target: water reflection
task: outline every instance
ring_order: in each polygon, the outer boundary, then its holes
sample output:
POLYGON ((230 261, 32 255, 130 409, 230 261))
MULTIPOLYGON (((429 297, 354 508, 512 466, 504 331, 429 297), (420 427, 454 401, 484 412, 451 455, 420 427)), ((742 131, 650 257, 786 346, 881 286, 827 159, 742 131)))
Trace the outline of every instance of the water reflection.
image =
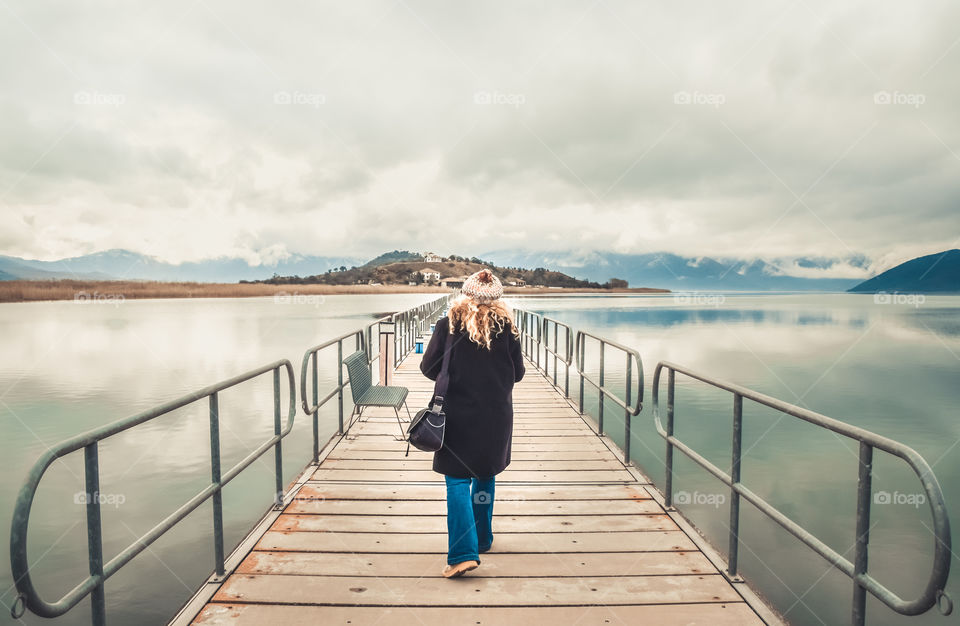
MULTIPOLYGON (((960 297, 930 297, 919 307, 875 303, 870 295, 728 295, 718 305, 697 308, 671 296, 579 299, 529 299, 516 304, 638 349, 644 359, 647 381, 645 410, 632 420, 631 449, 637 464, 662 487, 665 442, 653 430, 650 386, 655 363, 665 359, 746 386, 906 443, 922 454, 933 466, 944 489, 953 520, 960 519, 956 486, 960 481, 960 423, 958 419, 960 358, 960 297)), ((744 406, 743 483, 852 560, 858 451, 856 443, 747 401, 744 406)), ((796 624, 847 623, 851 582, 781 529, 744 504, 741 561, 746 576, 796 624)), ((928 508, 902 503, 916 501, 920 482, 901 461, 877 452, 873 492, 892 496, 872 507, 871 574, 906 598, 916 595, 928 575, 932 548, 928 508)), ((725 472, 731 466, 732 396, 679 375, 677 391, 676 434, 725 472)), ((727 546, 729 495, 718 481, 677 452, 676 488, 689 496, 685 512, 722 552, 727 546)), ((919 618, 901 618, 871 599, 869 606, 870 624, 933 624, 942 621, 935 611, 919 618)), ((605 431, 623 445, 623 411, 610 401, 605 407, 605 431)), ((605 379, 611 389, 623 388, 623 370, 619 356, 609 352, 605 379)), ((597 397, 588 390, 585 404, 596 414, 597 397)), ((960 587, 955 576, 947 591, 960 598, 960 587)), ((597 373, 596 355, 587 357, 592 372, 597 373)))

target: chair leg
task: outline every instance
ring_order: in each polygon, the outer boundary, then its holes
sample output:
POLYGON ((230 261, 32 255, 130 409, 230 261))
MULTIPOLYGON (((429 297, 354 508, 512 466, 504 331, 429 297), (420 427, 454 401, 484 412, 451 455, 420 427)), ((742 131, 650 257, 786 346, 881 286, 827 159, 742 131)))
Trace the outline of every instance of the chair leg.
POLYGON ((404 399, 404 406, 408 415, 408 422, 412 422, 412 415, 410 411, 408 403, 404 399))
POLYGON ((347 427, 346 425, 344 436, 348 439, 352 439, 356 438, 356 435, 349 435, 350 428, 359 420, 359 413, 357 413, 357 408, 358 408, 355 404, 349 415, 347 427), (353 419, 355 414, 357 415, 357 420, 353 419))
POLYGON ((403 426, 397 407, 394 407, 395 412, 397 420, 401 435, 398 437, 395 436, 395 439, 402 441, 406 440, 405 432, 403 426))

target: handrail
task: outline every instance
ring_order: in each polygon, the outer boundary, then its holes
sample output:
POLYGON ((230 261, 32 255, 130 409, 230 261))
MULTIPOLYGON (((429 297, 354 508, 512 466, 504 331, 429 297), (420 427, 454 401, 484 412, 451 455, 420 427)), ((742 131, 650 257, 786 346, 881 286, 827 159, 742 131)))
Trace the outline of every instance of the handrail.
POLYGON ((319 460, 319 408, 334 396, 338 396, 338 434, 344 433, 343 418, 343 391, 348 383, 343 377, 343 341, 353 337, 356 343, 355 350, 365 350, 368 362, 372 363, 383 356, 379 353, 374 357, 372 353, 372 327, 388 320, 390 316, 384 316, 363 327, 336 337, 306 350, 303 356, 301 365, 300 388, 301 406, 304 412, 312 417, 313 442, 312 451, 312 463, 317 464, 319 460), (323 399, 319 399, 319 373, 318 364, 319 352, 333 345, 337 345, 338 383, 323 399), (312 404, 308 405, 307 400, 308 366, 312 362, 311 377, 313 383, 312 404))
POLYGON ((644 385, 644 376, 642 360, 638 351, 616 342, 579 329, 576 335, 575 355, 577 371, 580 377, 579 400, 579 409, 583 414, 584 394, 584 380, 598 390, 598 433, 603 435, 604 401, 607 396, 624 409, 624 427, 625 431, 624 448, 625 463, 630 464, 631 417, 639 414, 642 408, 644 385), (625 399, 621 400, 615 393, 604 385, 605 371, 605 349, 606 345, 617 349, 626 354, 624 388, 625 399), (599 342, 599 380, 595 381, 588 376, 585 369, 586 339, 592 339, 599 342), (631 389, 633 362, 636 363, 636 388, 634 396, 631 389))
POLYGON ((28 609, 42 617, 55 617, 65 614, 87 596, 91 594, 92 622, 97 625, 106 624, 104 582, 185 517, 209 499, 213 497, 214 523, 215 570, 217 577, 224 576, 224 558, 222 508, 222 488, 271 447, 275 448, 275 505, 281 502, 283 493, 281 440, 292 430, 296 413, 294 372, 290 361, 283 359, 209 386, 149 410, 78 435, 54 446, 41 455, 29 472, 17 498, 11 527, 10 546, 11 567, 18 594, 10 613, 16 620, 28 609), (108 562, 103 564, 100 506, 98 444, 102 440, 195 402, 209 397, 209 407, 212 479, 209 485, 108 562), (42 600, 32 581, 27 553, 27 537, 31 508, 39 484, 45 472, 54 461, 83 448, 85 464, 85 497, 88 545, 89 576, 55 603, 42 600), (250 380, 273 370, 274 396, 274 435, 221 476, 220 459, 219 392, 250 380), (286 369, 289 386, 290 401, 286 427, 281 429, 280 368, 286 369))
POLYGON ((939 483, 924 458, 908 446, 866 430, 732 383, 719 380, 670 362, 661 361, 656 368, 653 381, 654 420, 656 429, 666 442, 666 479, 664 498, 666 507, 673 507, 673 448, 678 449, 730 488, 731 494, 729 545, 727 559, 729 576, 736 577, 739 542, 739 504, 742 497, 849 577, 854 583, 851 623, 855 626, 864 624, 867 591, 897 613, 916 616, 936 605, 945 616, 952 612, 952 601, 943 590, 949 575, 951 552, 951 534, 946 506, 939 483), (742 406, 744 398, 860 442, 855 555, 852 563, 741 483, 742 406), (935 537, 933 562, 930 577, 922 594, 912 601, 903 600, 867 573, 872 483, 872 456, 875 448, 904 460, 919 478, 931 507, 935 537), (674 436, 674 407, 676 372, 734 394, 732 458, 730 473, 723 471, 674 436), (663 369, 668 371, 666 427, 662 425, 659 401, 660 376, 663 369))
POLYGON ((523 352, 535 365, 539 370, 540 366, 540 360, 541 344, 543 328, 542 315, 519 308, 514 311, 515 318, 520 332, 521 348, 523 352), (536 350, 534 353, 534 344, 536 344, 536 350))
POLYGON ((563 363, 565 367, 565 378, 564 391, 565 395, 569 395, 569 387, 570 367, 573 361, 574 335, 572 328, 564 323, 544 315, 542 319, 542 336, 546 337, 543 347, 545 352, 544 373, 549 375, 549 361, 548 356, 553 355, 553 386, 558 386, 557 370, 559 363, 563 363), (559 354, 559 328, 564 328, 564 355, 559 354), (550 337, 550 325, 553 325, 553 345, 551 348, 550 337))

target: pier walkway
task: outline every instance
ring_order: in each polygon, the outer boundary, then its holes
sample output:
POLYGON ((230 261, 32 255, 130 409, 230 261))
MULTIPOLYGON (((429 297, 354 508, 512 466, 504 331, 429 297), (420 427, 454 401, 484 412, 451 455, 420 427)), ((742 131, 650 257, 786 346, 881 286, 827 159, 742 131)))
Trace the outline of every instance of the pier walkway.
MULTIPOLYGON (((529 362, 526 376, 514 389, 515 422, 511 464, 496 480, 492 551, 481 555, 481 567, 457 579, 444 579, 440 573, 447 559, 444 478, 431 470, 431 455, 412 448, 407 458, 393 411, 371 410, 343 436, 336 436, 323 448, 320 465, 311 469, 280 513, 247 542, 253 547, 195 618, 194 624, 306 625, 469 624, 498 625, 571 624, 744 625, 765 623, 704 553, 654 498, 655 491, 633 467, 628 467, 556 388, 529 362)), ((410 354, 395 371, 393 383, 410 388, 409 404, 413 411, 429 402, 433 384, 419 372, 420 354, 410 354)))

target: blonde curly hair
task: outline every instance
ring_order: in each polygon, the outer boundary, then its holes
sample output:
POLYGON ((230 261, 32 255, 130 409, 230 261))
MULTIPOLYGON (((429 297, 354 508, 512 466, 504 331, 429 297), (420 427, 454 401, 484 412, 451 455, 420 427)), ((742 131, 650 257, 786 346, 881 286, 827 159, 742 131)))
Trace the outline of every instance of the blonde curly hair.
POLYGON ((447 316, 449 320, 449 331, 452 335, 459 326, 465 328, 468 333, 470 340, 487 349, 491 349, 491 341, 493 336, 498 336, 505 328, 508 323, 512 332, 519 340, 520 332, 516 325, 513 312, 509 305, 499 298, 489 302, 479 302, 465 295, 460 295, 453 301, 449 307, 447 316))

